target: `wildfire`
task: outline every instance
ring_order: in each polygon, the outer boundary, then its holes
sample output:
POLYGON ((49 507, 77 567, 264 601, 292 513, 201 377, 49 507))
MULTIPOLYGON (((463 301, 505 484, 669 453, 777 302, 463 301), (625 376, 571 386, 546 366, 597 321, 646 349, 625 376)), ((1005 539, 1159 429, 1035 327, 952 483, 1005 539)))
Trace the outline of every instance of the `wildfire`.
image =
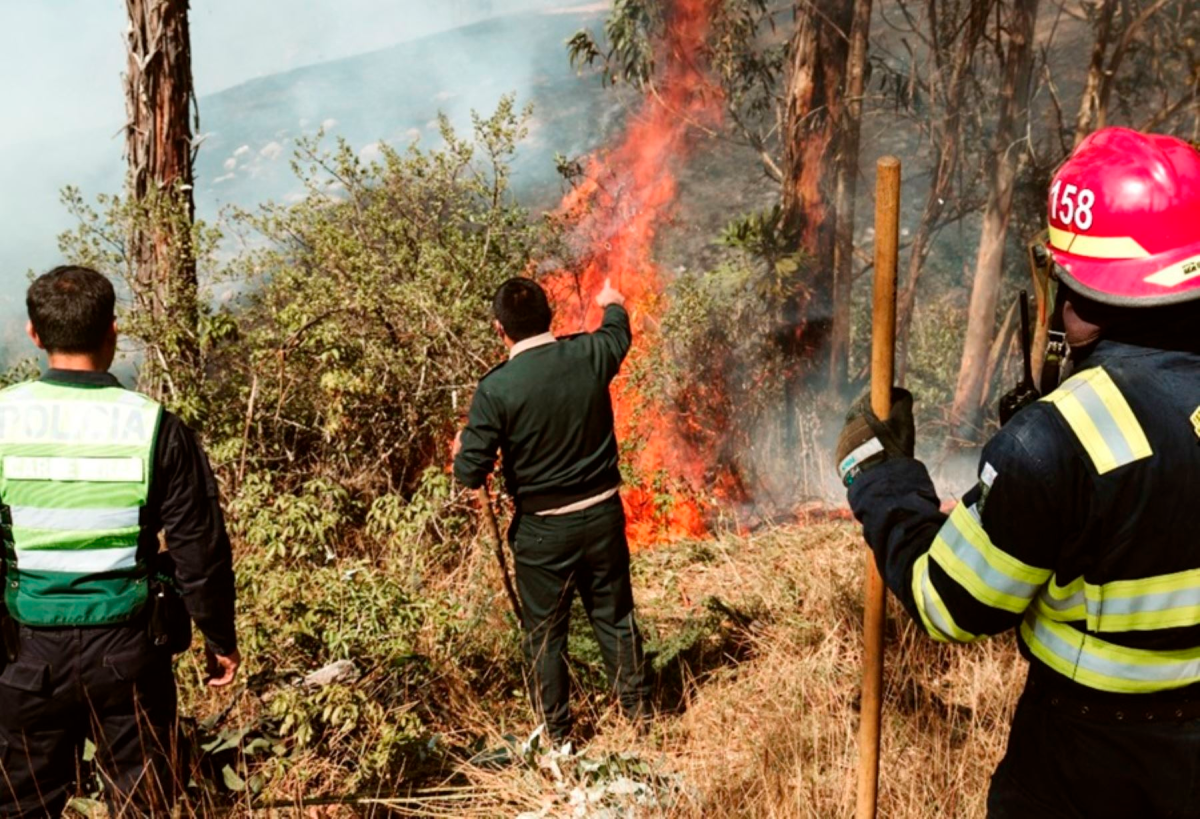
MULTIPOLYGON (((589 156, 581 180, 565 197, 559 214, 570 227, 569 240, 579 260, 573 268, 552 274, 543 281, 556 307, 556 331, 567 332, 596 329, 601 320, 601 311, 592 300, 607 278, 625 294, 637 338, 624 372, 629 373, 658 344, 658 319, 664 310, 664 276, 652 257, 656 234, 673 215, 679 167, 688 160, 697 126, 708 128, 721 123, 722 96, 705 71, 703 53, 713 0, 674 0, 667 13, 666 34, 655 50, 659 72, 636 113, 632 114, 618 143, 589 156)), ((629 539, 635 547, 674 538, 706 535, 711 511, 708 492, 737 482, 714 477, 713 454, 697 446, 697 424, 646 395, 627 375, 614 385, 614 407, 620 439, 633 451, 623 454, 638 480, 624 489, 629 539)))

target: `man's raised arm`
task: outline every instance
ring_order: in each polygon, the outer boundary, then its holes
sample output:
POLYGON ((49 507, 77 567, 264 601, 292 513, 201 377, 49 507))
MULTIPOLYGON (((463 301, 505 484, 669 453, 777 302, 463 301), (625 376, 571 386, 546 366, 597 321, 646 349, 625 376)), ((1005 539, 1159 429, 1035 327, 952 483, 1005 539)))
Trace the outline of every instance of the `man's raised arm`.
POLYGON ((596 368, 607 381, 611 381, 616 376, 632 342, 632 333, 629 316, 624 306, 625 298, 619 291, 612 287, 610 281, 606 279, 604 287, 596 298, 596 303, 604 309, 604 316, 602 324, 591 336, 593 343, 593 358, 596 368))

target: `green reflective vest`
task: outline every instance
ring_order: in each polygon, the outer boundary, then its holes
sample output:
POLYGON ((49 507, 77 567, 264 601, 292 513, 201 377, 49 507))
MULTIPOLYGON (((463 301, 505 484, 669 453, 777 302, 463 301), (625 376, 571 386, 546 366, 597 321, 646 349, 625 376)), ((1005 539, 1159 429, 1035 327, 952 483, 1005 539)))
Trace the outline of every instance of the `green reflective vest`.
POLYGON ((145 396, 117 387, 66 386, 47 382, 28 382, 0 391, 0 500, 3 504, 3 533, 5 544, 5 603, 14 620, 29 626, 93 626, 123 622, 138 614, 147 600, 147 556, 139 551, 141 512, 147 501, 155 445, 162 407, 145 396))

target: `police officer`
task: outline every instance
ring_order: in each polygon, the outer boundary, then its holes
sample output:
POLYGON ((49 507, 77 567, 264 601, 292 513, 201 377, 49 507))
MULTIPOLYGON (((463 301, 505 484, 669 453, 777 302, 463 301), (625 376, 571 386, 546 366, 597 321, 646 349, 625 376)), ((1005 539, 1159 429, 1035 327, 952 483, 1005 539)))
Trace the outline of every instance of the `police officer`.
POLYGON ((609 679, 627 715, 637 718, 646 714, 641 637, 635 622, 623 507, 618 492, 621 480, 609 387, 630 347, 632 334, 621 294, 606 284, 596 301, 604 310, 603 322, 595 333, 556 338, 550 331, 552 315, 545 292, 531 279, 517 278, 504 282, 494 297, 495 325, 509 351, 508 361, 484 376, 473 398, 467 424, 456 442, 455 477, 470 489, 484 486, 499 453, 507 490, 515 499, 516 515, 509 532, 524 618, 526 656, 532 667, 531 695, 552 739, 564 741, 572 729, 566 650, 570 608, 577 590, 603 653, 609 679))
POLYGON ((1058 278, 1073 375, 1051 394, 1018 412, 983 449, 976 483, 947 518, 925 468, 912 457, 911 397, 900 392, 892 417, 882 422, 861 403, 851 411, 838 448, 839 465, 856 515, 887 584, 917 623, 937 641, 968 642, 1015 628, 1030 670, 1011 730, 1007 752, 992 781, 987 808, 991 817, 1200 816, 1200 528, 1194 516, 1200 473, 1200 155, 1182 140, 1109 128, 1087 138, 1057 173, 1050 192, 1048 257, 1058 278))
POLYGON ((192 432, 153 400, 122 388, 109 371, 117 347, 113 288, 105 277, 85 267, 59 267, 38 278, 27 291, 28 334, 48 355, 49 369, 40 379, 0 391, 0 500, 3 514, 6 660, 0 679, 0 817, 59 817, 74 788, 84 737, 96 743, 95 764, 114 815, 166 812, 178 789, 175 686, 170 653, 149 621, 157 566, 171 566, 159 556, 161 532, 173 563, 173 576, 190 616, 206 638, 211 687, 231 684, 240 663, 234 626, 234 581, 231 555, 213 474, 192 432))

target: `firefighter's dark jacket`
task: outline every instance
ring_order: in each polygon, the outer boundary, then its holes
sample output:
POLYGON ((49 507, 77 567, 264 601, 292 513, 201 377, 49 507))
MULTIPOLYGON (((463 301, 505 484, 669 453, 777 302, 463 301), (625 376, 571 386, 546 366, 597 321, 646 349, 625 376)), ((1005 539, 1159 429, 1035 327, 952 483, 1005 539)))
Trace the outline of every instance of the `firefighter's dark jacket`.
POLYGON ((601 325, 595 332, 558 338, 557 342, 527 350, 492 370, 482 379, 472 401, 460 451, 454 462, 454 476, 470 489, 483 486, 500 453, 506 487, 524 513, 534 513, 574 503, 617 487, 621 481, 609 385, 618 373, 633 340, 627 311, 617 304, 606 307, 601 325))
MULTIPOLYGON (((235 595, 231 548, 220 504, 218 487, 210 465, 193 432, 174 413, 163 411, 154 455, 144 529, 150 533, 165 531, 168 551, 174 562, 176 578, 189 614, 214 652, 226 656, 237 650, 234 615, 235 595)), ((52 369, 43 374, 43 380, 68 386, 85 387, 121 387, 119 381, 109 373, 60 370, 52 369)))
POLYGON ((1023 654, 1032 661, 1031 673, 1069 694, 1103 698, 1133 694, 1165 698, 1199 696, 1200 682, 1200 357, 1193 341, 1170 349, 1102 340, 1058 391, 1021 411, 984 447, 978 470, 978 482, 947 517, 924 465, 913 459, 893 459, 863 473, 850 489, 850 502, 887 584, 915 620, 935 639, 963 642, 1017 628, 1023 654))

